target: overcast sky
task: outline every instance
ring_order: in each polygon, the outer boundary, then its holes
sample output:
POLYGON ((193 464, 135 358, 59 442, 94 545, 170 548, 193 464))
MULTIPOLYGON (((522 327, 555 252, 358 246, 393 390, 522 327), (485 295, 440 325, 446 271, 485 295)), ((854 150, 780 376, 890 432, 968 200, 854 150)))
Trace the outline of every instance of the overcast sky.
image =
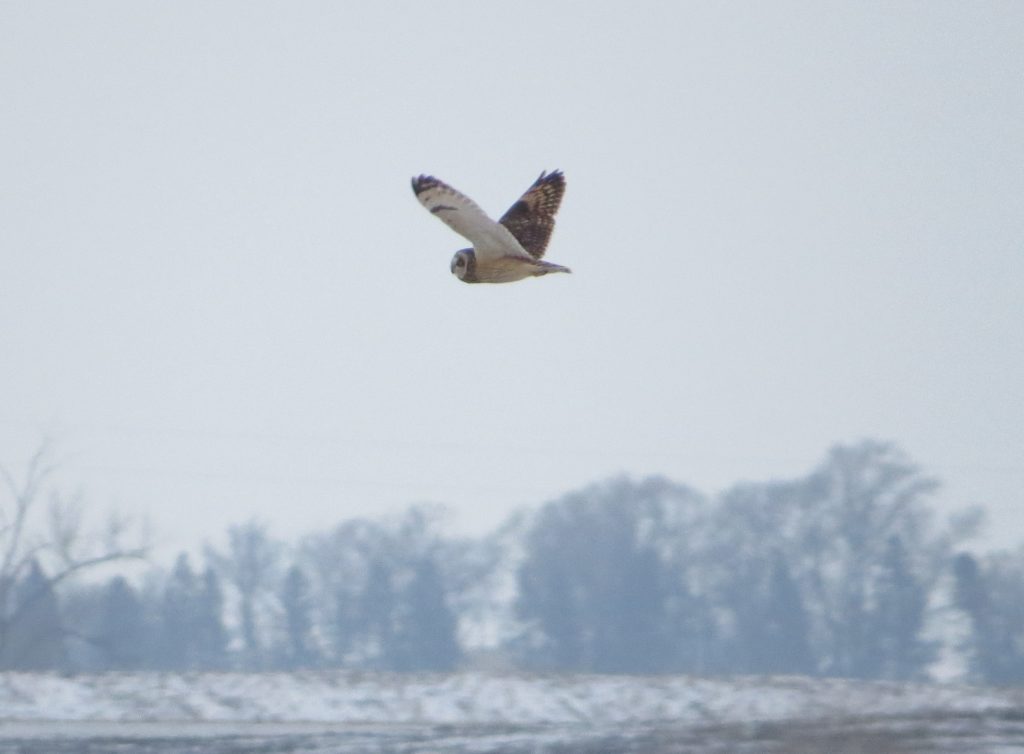
POLYGON ((258 517, 288 535, 429 500, 451 506, 462 529, 481 532, 518 504, 537 503, 610 475, 662 473, 712 493, 739 481, 803 475, 836 443, 871 437, 893 441, 946 484, 937 500, 944 510, 980 503, 990 510, 990 545, 1024 541, 1024 4, 1019 2, 665 3, 33 2, 0 2, 0 463, 17 471, 45 435, 55 439, 63 483, 97 507, 114 506, 148 516, 168 549, 219 536, 227 524, 258 517), (465 243, 418 205, 408 185, 413 174, 434 173, 498 217, 544 168, 564 170, 569 185, 547 257, 575 272, 501 286, 465 286, 449 274, 449 257, 465 243))

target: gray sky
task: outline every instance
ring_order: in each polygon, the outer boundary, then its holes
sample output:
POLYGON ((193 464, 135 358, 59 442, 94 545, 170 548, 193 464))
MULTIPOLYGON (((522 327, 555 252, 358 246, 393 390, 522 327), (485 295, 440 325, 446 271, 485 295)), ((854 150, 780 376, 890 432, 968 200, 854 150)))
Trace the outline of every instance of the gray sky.
POLYGON ((944 481, 944 508, 979 502, 990 510, 990 544, 1024 540, 1024 3, 387 3, 3 2, 0 14, 0 462, 18 469, 45 434, 55 438, 67 487, 82 489, 91 503, 149 514, 167 548, 218 536, 227 524, 257 516, 287 535, 424 501, 447 503, 465 530, 482 531, 518 504, 537 503, 609 474, 660 472, 712 492, 738 481, 803 474, 837 441, 891 439, 944 481), (543 169, 564 169, 569 185, 548 255, 575 273, 502 286, 465 286, 449 275, 449 258, 465 243, 415 202, 408 178, 435 173, 498 217, 543 169))

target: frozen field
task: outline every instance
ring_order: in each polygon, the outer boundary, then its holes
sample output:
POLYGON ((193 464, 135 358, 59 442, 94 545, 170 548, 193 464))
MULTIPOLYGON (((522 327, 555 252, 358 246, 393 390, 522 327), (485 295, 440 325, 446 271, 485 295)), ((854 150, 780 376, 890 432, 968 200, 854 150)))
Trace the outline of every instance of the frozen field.
POLYGON ((429 752, 532 752, 651 752, 1024 752, 1024 695, 1019 691, 942 685, 871 683, 799 678, 734 678, 571 676, 471 673, 429 676, 333 673, 282 674, 178 674, 124 673, 69 677, 28 674, 0 674, 0 754, 132 752, 284 753, 429 752))

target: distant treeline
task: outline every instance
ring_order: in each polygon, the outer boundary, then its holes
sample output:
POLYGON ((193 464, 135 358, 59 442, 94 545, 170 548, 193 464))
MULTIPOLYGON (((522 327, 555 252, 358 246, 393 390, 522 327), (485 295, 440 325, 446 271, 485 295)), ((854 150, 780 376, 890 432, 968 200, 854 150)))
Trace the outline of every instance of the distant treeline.
POLYGON ((892 445, 870 441, 836 448, 808 476, 790 481, 739 485, 714 498, 663 478, 611 480, 514 516, 494 534, 474 540, 447 537, 430 509, 414 508, 396 521, 351 520, 285 545, 257 522, 231 527, 224 549, 208 548, 200 565, 181 555, 169 573, 152 567, 145 578, 87 585, 53 578, 39 559, 1 590, 0 668, 20 670, 268 670, 358 668, 398 671, 445 671, 469 666, 617 673, 802 674, 896 680, 928 678, 938 667, 972 681, 1024 683, 1024 554, 975 557, 960 550, 980 519, 975 511, 938 523, 928 502, 937 485, 892 445))

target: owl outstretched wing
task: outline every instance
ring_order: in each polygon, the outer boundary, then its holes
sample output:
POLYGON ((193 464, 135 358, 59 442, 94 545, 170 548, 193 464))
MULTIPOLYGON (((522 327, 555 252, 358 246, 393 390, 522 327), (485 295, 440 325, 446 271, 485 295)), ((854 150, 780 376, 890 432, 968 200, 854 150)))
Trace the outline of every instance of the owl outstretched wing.
POLYGON ((542 172, 540 176, 522 196, 500 219, 499 223, 507 228, 521 245, 533 257, 539 260, 543 257, 555 224, 555 215, 560 205, 565 189, 565 178, 561 171, 556 170, 549 174, 542 172))
POLYGON ((499 258, 503 256, 525 256, 517 240, 507 227, 492 220, 477 204, 460 192, 432 176, 422 175, 412 179, 412 188, 418 200, 426 209, 439 218, 454 231, 471 242, 478 257, 483 258, 499 258))

